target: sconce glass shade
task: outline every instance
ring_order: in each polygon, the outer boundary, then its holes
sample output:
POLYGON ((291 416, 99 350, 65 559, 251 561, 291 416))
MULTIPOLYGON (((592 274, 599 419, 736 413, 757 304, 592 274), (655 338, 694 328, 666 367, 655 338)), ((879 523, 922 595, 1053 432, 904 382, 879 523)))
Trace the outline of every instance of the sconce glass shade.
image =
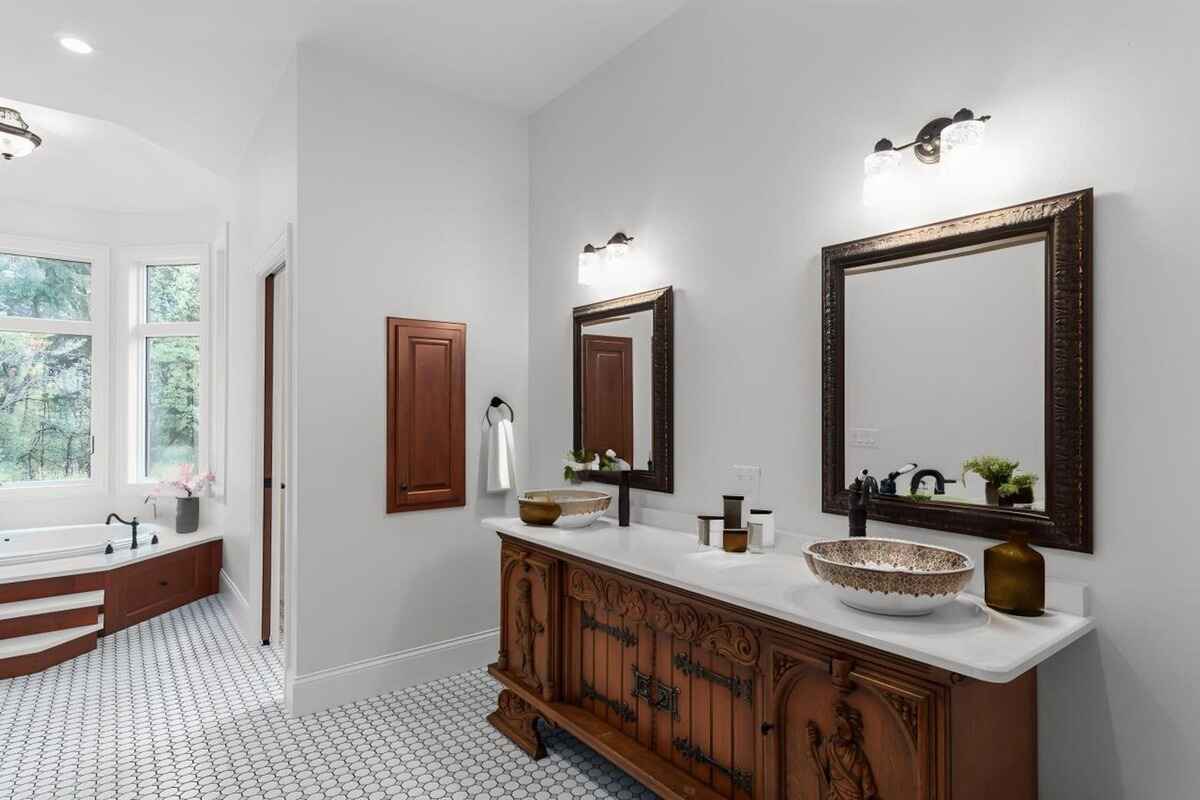
POLYGON ((967 160, 982 148, 984 139, 985 121, 978 119, 967 119, 961 121, 957 121, 944 128, 940 135, 941 153, 941 159, 943 163, 952 164, 967 160))
POLYGON ((872 206, 881 204, 894 194, 899 181, 899 168, 901 160, 901 153, 894 149, 884 149, 873 152, 864 158, 863 201, 865 205, 872 206))
POLYGON ((620 261, 626 257, 631 249, 632 237, 628 237, 624 233, 618 232, 612 236, 604 248, 604 254, 610 262, 616 262, 620 261))
POLYGON ((587 244, 578 257, 578 276, 577 281, 579 285, 595 285, 601 282, 603 267, 603 260, 600 253, 591 244, 587 244))

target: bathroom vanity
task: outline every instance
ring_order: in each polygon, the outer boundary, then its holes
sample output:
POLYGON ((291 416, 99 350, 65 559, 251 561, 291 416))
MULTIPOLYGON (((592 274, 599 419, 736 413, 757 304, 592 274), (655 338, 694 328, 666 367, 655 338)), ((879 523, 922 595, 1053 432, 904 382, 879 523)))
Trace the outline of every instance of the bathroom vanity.
POLYGON ((490 672, 504 687, 489 721, 535 758, 546 755, 536 720, 566 729, 664 798, 779 798, 817 800, 948 798, 1014 800, 1037 797, 1037 664, 1092 630, 1091 619, 1054 611, 1034 620, 1002 616, 967 595, 923 618, 878 617, 844 607, 816 580, 798 554, 736 555, 699 547, 693 535, 637 524, 621 530, 604 521, 580 532, 528 526, 515 519, 487 519, 481 524, 501 536, 500 649, 490 672))

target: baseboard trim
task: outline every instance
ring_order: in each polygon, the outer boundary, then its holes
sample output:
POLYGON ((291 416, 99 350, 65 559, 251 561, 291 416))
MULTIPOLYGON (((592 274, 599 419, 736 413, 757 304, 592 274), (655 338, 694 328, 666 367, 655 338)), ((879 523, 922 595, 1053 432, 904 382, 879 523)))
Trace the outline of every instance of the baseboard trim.
POLYGON ((256 631, 251 622, 252 618, 251 608, 247 600, 238 587, 223 568, 219 572, 220 586, 219 596, 227 611, 233 619, 238 630, 246 641, 253 646, 262 644, 256 638, 256 631))
POLYGON ((307 674, 287 677, 286 694, 289 711, 293 716, 302 716, 484 666, 495 658, 499 642, 499 629, 495 628, 307 674))

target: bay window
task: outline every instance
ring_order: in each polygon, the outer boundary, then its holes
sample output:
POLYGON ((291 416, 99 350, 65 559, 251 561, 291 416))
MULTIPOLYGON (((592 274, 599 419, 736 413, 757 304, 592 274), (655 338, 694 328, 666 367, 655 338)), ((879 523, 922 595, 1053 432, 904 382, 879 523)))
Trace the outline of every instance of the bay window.
POLYGON ((0 235, 0 489, 89 487, 101 484, 105 462, 107 366, 107 249, 0 235))

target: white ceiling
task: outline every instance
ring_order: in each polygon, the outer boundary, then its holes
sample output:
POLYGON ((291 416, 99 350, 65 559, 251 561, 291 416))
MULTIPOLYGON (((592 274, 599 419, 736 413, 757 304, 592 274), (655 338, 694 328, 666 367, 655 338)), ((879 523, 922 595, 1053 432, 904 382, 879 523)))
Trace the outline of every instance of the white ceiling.
POLYGON ((0 106, 18 107, 28 125, 48 143, 29 156, 0 163, 0 200, 18 200, 39 205, 60 206, 124 213, 162 213, 213 208, 217 203, 223 182, 216 174, 122 126, 108 122, 0 97, 0 106))
MULTIPOLYGON (((0 91, 21 101, 115 122, 224 176, 233 174, 264 105, 293 56, 296 42, 312 41, 385 70, 401 73, 445 90, 523 112, 533 112, 680 8, 686 0, 281 0, 38 0, 9 10, 0 29, 0 48, 6 64, 0 91), (80 56, 64 51, 55 40, 64 33, 79 36, 96 47, 92 56, 80 56)), ((50 137, 35 158, 47 161, 59 142, 50 137)))

